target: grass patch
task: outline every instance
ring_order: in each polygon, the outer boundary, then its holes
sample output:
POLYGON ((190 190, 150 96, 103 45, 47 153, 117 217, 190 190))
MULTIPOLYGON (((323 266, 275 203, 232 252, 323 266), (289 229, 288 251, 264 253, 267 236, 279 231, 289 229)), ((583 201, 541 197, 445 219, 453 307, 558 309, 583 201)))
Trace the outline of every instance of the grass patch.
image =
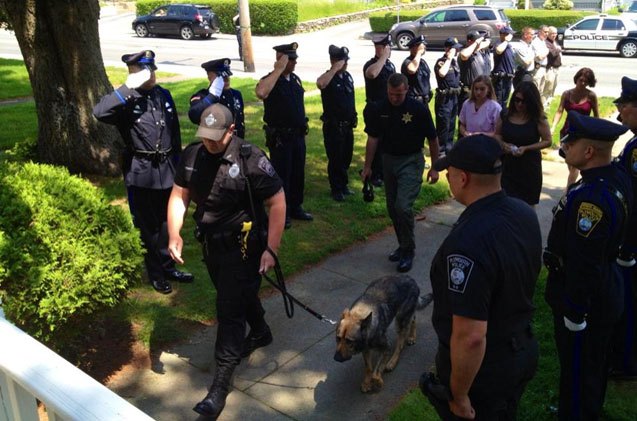
POLYGON ((0 100, 14 98, 27 97, 32 95, 32 89, 23 61, 21 60, 8 59, 0 58, 0 100))
MULTIPOLYGON (((527 387, 519 407, 517 420, 522 421, 555 420, 555 416, 549 413, 548 409, 550 405, 557 405, 559 378, 559 364, 553 336, 553 323, 551 310, 544 300, 547 272, 544 268, 539 277, 534 297, 534 302, 537 307, 534 319, 534 331, 540 345, 540 356, 538 370, 535 376, 527 387)), ((602 415, 603 420, 623 420, 634 419, 637 408, 637 403, 634 398, 635 388, 635 382, 618 383, 610 381, 602 415)), ((389 419, 395 421, 406 419, 418 419, 433 420, 438 418, 436 412, 417 387, 408 393, 390 413, 389 419)), ((421 373, 414 373, 415 382, 421 373)))
POLYGON ((350 13, 377 8, 386 6, 395 5, 396 1, 392 0, 361 1, 341 0, 313 0, 310 2, 299 0, 298 15, 299 22, 311 20, 350 13))
MULTIPOLYGON (((616 107, 613 103, 614 98, 608 97, 598 97, 598 102, 600 117, 603 118, 608 118, 616 112, 616 107)), ((553 99, 546 113, 548 117, 549 127, 552 123, 554 117, 559 106, 561 93, 556 93, 556 95, 553 99)), ((560 138, 559 132, 563 125, 567 115, 567 111, 564 111, 555 131, 552 135, 552 143, 553 147, 558 147, 560 138)))

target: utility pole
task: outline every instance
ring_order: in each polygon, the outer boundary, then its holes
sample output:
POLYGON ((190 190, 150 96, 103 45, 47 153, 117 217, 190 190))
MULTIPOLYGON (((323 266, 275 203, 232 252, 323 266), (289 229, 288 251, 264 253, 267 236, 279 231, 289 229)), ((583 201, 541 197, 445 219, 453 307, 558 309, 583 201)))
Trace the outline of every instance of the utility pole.
POLYGON ((253 56, 251 37, 251 27, 249 9, 249 0, 238 0, 239 6, 239 16, 242 46, 244 69, 245 72, 255 72, 255 68, 253 56))

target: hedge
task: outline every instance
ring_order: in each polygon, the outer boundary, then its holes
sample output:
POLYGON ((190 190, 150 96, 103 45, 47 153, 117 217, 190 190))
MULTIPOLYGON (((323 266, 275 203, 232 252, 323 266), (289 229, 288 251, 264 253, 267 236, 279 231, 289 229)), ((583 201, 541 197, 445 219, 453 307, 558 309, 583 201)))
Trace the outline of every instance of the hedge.
MULTIPOLYGON (((296 0, 250 0, 250 7, 251 27, 253 35, 284 35, 293 33, 298 21, 298 5, 296 0)), ((218 15, 221 33, 235 34, 235 29, 231 19, 237 14, 237 0, 204 0, 195 2, 198 5, 207 5, 218 15)), ((183 0, 137 0, 136 5, 136 15, 148 14, 155 8, 168 3, 183 3, 183 0)))
POLYGON ((0 280, 0 292, 6 317, 32 335, 56 350, 66 349, 73 340, 87 333, 89 321, 102 311, 115 305, 123 298, 130 284, 140 279, 143 255, 139 234, 133 226, 128 211, 108 203, 102 191, 77 176, 71 176, 65 168, 31 163, 22 164, 6 163, 0 166, 0 280))
MULTIPOLYGON (((511 27, 518 31, 526 26, 537 28, 543 24, 558 27, 563 27, 576 22, 585 16, 595 14, 595 12, 588 11, 544 10, 523 10, 507 9, 505 13, 511 22, 511 27)), ((396 21, 397 17, 396 12, 391 11, 385 12, 376 12, 370 15, 369 20, 371 28, 373 32, 388 32, 396 21)), ((430 12, 429 11, 406 11, 400 13, 400 21, 411 21, 419 19, 430 12)))

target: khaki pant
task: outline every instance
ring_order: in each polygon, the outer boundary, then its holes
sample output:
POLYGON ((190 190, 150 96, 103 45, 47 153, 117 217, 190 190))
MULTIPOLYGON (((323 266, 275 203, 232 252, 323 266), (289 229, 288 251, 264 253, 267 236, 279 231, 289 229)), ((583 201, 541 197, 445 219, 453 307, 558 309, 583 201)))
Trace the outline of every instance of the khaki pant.
POLYGON ((559 68, 549 68, 546 73, 544 88, 541 92, 542 101, 545 106, 553 98, 557 85, 557 81, 559 70, 559 68))
POLYGON ((533 75, 533 81, 536 86, 537 87, 539 92, 542 93, 544 88, 545 82, 546 71, 546 67, 537 67, 533 75))

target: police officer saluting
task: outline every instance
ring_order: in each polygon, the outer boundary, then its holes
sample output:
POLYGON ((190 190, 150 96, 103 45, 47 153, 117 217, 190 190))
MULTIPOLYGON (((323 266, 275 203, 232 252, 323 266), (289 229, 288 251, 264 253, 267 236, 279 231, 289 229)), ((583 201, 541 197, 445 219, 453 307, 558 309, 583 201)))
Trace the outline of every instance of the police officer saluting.
POLYGON ((298 43, 293 43, 272 47, 276 52, 276 61, 274 65, 274 70, 260 80, 255 89, 257 97, 263 100, 266 142, 274 168, 282 180, 286 196, 287 205, 286 228, 291 226, 290 218, 295 219, 309 221, 313 220, 313 216, 302 208, 304 196, 304 176, 306 153, 305 137, 308 127, 304 104, 304 90, 300 78, 293 72, 296 64, 298 43))
POLYGON ((468 32, 466 36, 467 42, 465 46, 460 51, 459 57, 460 79, 463 89, 459 97, 458 104, 459 102, 459 113, 465 100, 469 98, 472 84, 475 78, 484 74, 489 75, 489 72, 486 72, 487 67, 485 66, 484 57, 482 50, 490 46, 490 40, 485 40, 485 36, 474 30, 468 32))
POLYGON ((220 104, 213 104, 203 112, 197 135, 201 142, 193 143, 186 148, 176 174, 168 208, 169 250, 172 257, 177 263, 183 263, 182 253, 183 243, 180 233, 186 211, 191 200, 197 205, 193 216, 200 231, 205 263, 217 292, 217 316, 219 324, 215 346, 216 371, 208 395, 193 408, 197 413, 216 419, 224 408, 234 368, 256 348, 272 343, 272 334, 264 318, 264 310, 258 297, 261 275, 274 266, 274 257, 280 244, 285 218, 285 199, 281 181, 263 152, 233 134, 234 129, 233 116, 228 108, 220 104), (250 327, 250 333, 245 337, 246 322, 250 327), (269 209, 267 215, 263 205, 269 209))
POLYGON ((457 54, 463 46, 454 38, 449 38, 444 42, 445 54, 437 60, 434 66, 435 74, 437 81, 437 87, 434 108, 435 106, 436 129, 439 142, 440 155, 443 156, 450 150, 453 144, 455 129, 458 113, 458 96, 461 90, 459 76, 459 66, 457 62, 457 54))
MULTIPOLYGON (((387 209, 395 230, 399 247, 389 254, 389 261, 398 262, 397 268, 398 272, 406 272, 411 269, 415 252, 414 217, 413 205, 421 189, 425 161, 423 153, 424 139, 427 138, 432 162, 438 160, 438 140, 430 111, 423 103, 407 96, 408 86, 407 78, 403 74, 395 73, 388 79, 387 86, 388 99, 368 103, 364 111, 365 131, 368 135, 364 167, 360 177, 365 181, 372 175, 371 162, 379 150, 383 161, 387 209)), ((438 172, 432 168, 427 175, 427 180, 432 184, 438 182, 438 172)))
MULTIPOLYGON (((611 362, 611 377, 633 378, 637 377, 637 266, 635 266, 635 256, 637 252, 637 211, 634 207, 626 229, 625 239, 618 262, 622 267, 625 298, 625 311, 620 321, 615 327, 613 342, 613 352, 611 362)), ((633 203, 637 203, 637 81, 624 76, 621 81, 621 96, 614 101, 619 112, 618 120, 635 135, 625 146, 618 158, 618 162, 631 178, 633 203)))
POLYGON ((202 112, 209 106, 217 102, 221 103, 231 110, 234 116, 235 130, 235 134, 241 138, 245 138, 244 108, 244 104, 241 92, 230 87, 230 77, 232 74, 230 67, 230 59, 226 58, 207 61, 200 66, 206 71, 210 84, 208 89, 202 89, 191 96, 190 101, 189 118, 194 124, 199 125, 202 112))
POLYGON ((317 79, 317 86, 321 91, 323 110, 322 114, 324 143, 328 160, 328 165, 327 169, 332 198, 336 201, 344 201, 344 196, 353 194, 348 185, 348 170, 352 160, 353 150, 353 130, 357 125, 357 114, 355 106, 355 96, 353 78, 347 70, 347 63, 349 59, 347 47, 338 47, 330 44, 328 51, 330 58, 331 68, 317 79))
POLYGON ((515 73, 516 64, 514 52, 510 44, 513 37, 514 31, 509 27, 502 27, 499 32, 500 39, 495 45, 494 68, 491 74, 491 77, 497 99, 503 110, 507 110, 507 103, 510 95, 513 77, 515 73))
POLYGON ((167 294, 173 291, 169 279, 185 282, 192 282, 194 278, 192 274, 176 270, 167 250, 166 210, 176 165, 181 151, 181 140, 179 123, 176 108, 170 92, 156 84, 154 52, 149 49, 138 53, 122 55, 122 61, 128 65, 129 74, 125 83, 113 92, 103 97, 93 110, 93 114, 99 121, 116 126, 125 143, 123 154, 123 167, 124 179, 128 194, 129 206, 135 226, 139 229, 146 250, 145 257, 145 265, 150 282, 156 291, 167 294))
POLYGON ((408 96, 427 104, 431 98, 431 91, 430 78, 431 72, 429 67, 423 58, 426 51, 426 43, 424 35, 420 35, 412 39, 407 45, 410 50, 410 54, 403 62, 401 68, 401 73, 407 77, 409 86, 408 96))
POLYGON ((605 120, 586 116, 572 111, 568 114, 569 132, 562 140, 561 150, 567 163, 580 170, 581 179, 570 186, 553 211, 553 220, 544 254, 544 262, 549 271, 545 297, 553 312, 556 345, 560 362, 559 420, 600 419, 608 373, 608 357, 613 326, 620 318, 623 308, 623 286, 616 259, 623 240, 632 205, 632 195, 629 176, 616 165, 611 164, 613 142, 628 129, 605 120))
MULTIPOLYGON (((365 80, 366 102, 368 103, 382 100, 387 98, 387 79, 397 71, 394 65, 390 60, 391 52, 391 39, 389 34, 379 35, 372 39, 374 45, 375 53, 374 57, 367 61, 363 67, 363 71, 365 80)), ((383 172, 382 161, 380 153, 373 158, 372 167, 372 174, 370 178, 372 184, 378 187, 382 186, 383 180, 383 172)))
POLYGON ((425 373, 421 378, 421 388, 443 420, 471 419, 482 420, 514 420, 520 398, 528 382, 535 375, 538 359, 538 343, 532 334, 530 325, 534 310, 533 295, 541 264, 542 239, 538 220, 532 208, 522 201, 507 196, 501 188, 502 150, 496 139, 482 134, 461 138, 444 158, 439 159, 433 166, 440 171, 446 169, 450 188, 455 200, 467 206, 433 258, 430 275, 434 297, 432 320, 439 341, 436 363, 437 374, 442 387, 432 388, 433 374, 425 373))

